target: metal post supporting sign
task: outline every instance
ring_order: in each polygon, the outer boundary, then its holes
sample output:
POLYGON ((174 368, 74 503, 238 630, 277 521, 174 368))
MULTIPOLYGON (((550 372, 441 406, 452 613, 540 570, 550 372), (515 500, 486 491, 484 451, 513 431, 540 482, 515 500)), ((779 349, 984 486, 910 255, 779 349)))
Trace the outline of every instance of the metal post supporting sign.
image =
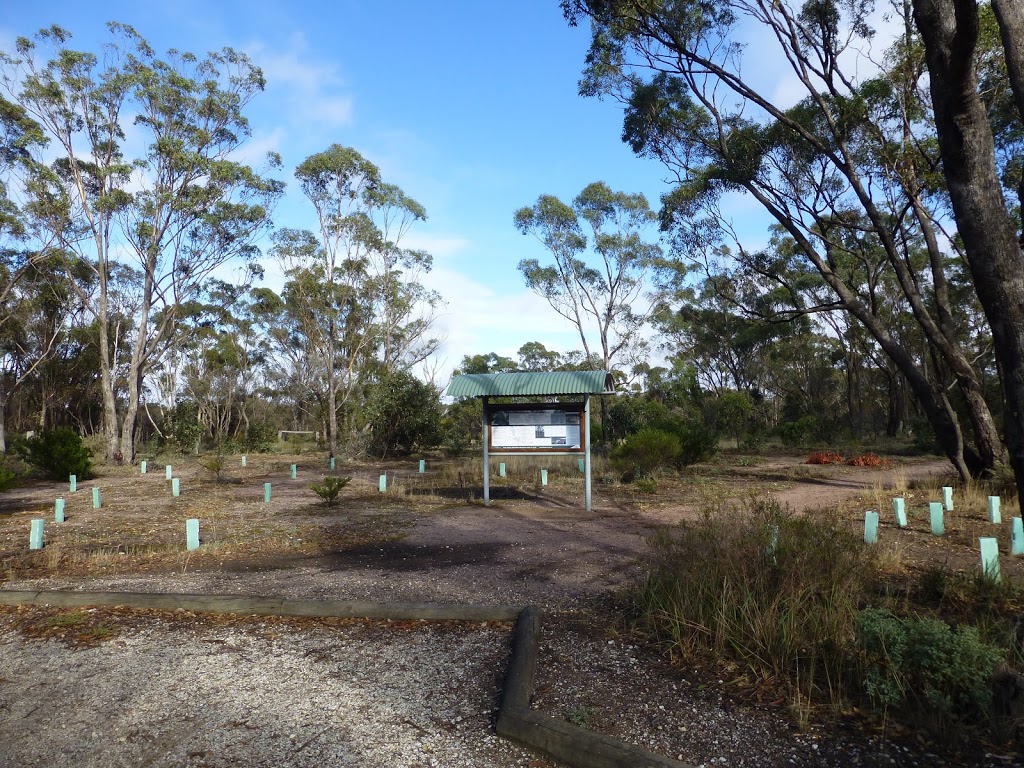
POLYGON ((590 412, 590 395, 585 396, 584 420, 585 422, 583 426, 584 433, 585 453, 585 507, 587 512, 592 511, 592 498, 591 487, 592 479, 591 456, 590 412))
POLYGON ((489 449, 488 397, 482 397, 482 419, 483 469, 483 498, 485 506, 490 504, 490 494, 489 471, 490 462, 489 449))

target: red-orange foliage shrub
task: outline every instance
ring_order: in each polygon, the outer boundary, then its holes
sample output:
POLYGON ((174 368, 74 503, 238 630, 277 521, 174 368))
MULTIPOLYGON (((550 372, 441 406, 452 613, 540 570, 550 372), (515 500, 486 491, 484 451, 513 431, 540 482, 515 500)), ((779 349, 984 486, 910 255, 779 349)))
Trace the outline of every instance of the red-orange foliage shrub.
POLYGON ((853 457, 846 462, 848 465, 858 467, 881 468, 889 466, 889 462, 872 453, 865 454, 853 457))
POLYGON ((835 464, 842 464, 844 460, 842 456, 835 452, 816 452, 811 454, 806 464, 816 464, 820 465, 835 464))

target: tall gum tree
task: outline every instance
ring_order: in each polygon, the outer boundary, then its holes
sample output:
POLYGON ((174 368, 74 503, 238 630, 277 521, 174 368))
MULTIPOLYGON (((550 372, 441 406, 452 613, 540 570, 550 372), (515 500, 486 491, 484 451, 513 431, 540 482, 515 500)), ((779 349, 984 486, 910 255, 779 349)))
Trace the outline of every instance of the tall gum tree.
POLYGON ((569 205, 550 195, 541 195, 533 206, 520 208, 514 215, 515 226, 521 233, 535 237, 551 255, 553 263, 543 264, 537 259, 522 259, 518 267, 528 287, 546 300, 555 311, 574 326, 580 337, 586 358, 598 357, 605 370, 611 371, 622 357, 631 363, 644 344, 640 333, 651 314, 638 306, 645 287, 645 277, 651 264, 661 255, 661 247, 648 241, 649 232, 657 218, 643 195, 612 191, 603 181, 589 184, 569 205))
MULTIPOLYGON (((251 133, 243 109, 264 86, 263 74, 242 54, 227 48, 202 58, 172 50, 162 60, 130 26, 110 23, 111 41, 100 54, 69 48, 70 33, 56 26, 41 31, 34 40, 18 38, 14 55, 0 56, 3 84, 11 98, 42 126, 57 157, 50 163, 37 162, 26 183, 28 211, 39 230, 49 233, 70 259, 66 277, 97 322, 107 459, 132 462, 146 374, 159 363, 173 337, 181 306, 197 296, 210 273, 231 260, 252 260, 258 253, 254 242, 270 225, 269 215, 284 186, 233 158, 251 133), (124 406, 119 418, 118 401, 122 394, 115 372, 115 345, 111 345, 110 273, 119 260, 134 262, 141 274, 123 394, 124 406), (75 279, 70 260, 92 264, 94 291, 75 279), (134 140, 126 141, 129 124, 134 140)), ((270 167, 280 162, 271 155, 270 167)))
POLYGON ((378 168, 354 149, 336 144, 307 158, 296 168, 295 176, 316 214, 317 231, 286 229, 275 233, 274 255, 281 261, 288 279, 282 294, 280 342, 292 347, 286 352, 293 369, 320 402, 325 415, 329 449, 335 455, 340 447, 339 413, 362 386, 369 382, 376 367, 384 371, 402 371, 436 351, 440 341, 429 336, 433 315, 440 298, 418 282, 418 276, 431 268, 431 257, 427 252, 403 248, 402 241, 413 224, 426 218, 425 209, 396 186, 383 181, 378 168))
MULTIPOLYGON (((796 314, 845 311, 858 320, 902 374, 930 422, 946 455, 963 478, 989 471, 1001 462, 1004 451, 976 369, 963 347, 946 288, 946 255, 939 246, 947 197, 936 181, 934 146, 928 141, 930 120, 913 91, 914 72, 905 55, 872 79, 855 77, 856 50, 866 48, 874 35, 866 21, 874 4, 863 0, 789 2, 742 0, 714 4, 692 0, 596 0, 589 2, 563 2, 569 21, 590 18, 593 32, 581 93, 621 99, 626 106, 623 137, 637 153, 658 158, 676 175, 675 189, 663 198, 662 224, 673 231, 677 253, 719 248, 723 238, 736 237, 720 206, 725 193, 743 192, 761 205, 792 240, 799 258, 830 288, 831 296, 822 304, 793 303, 796 314), (912 351, 890 332, 873 286, 880 269, 912 312, 931 350, 951 370, 971 421, 973 446, 967 442, 943 382, 931 377, 912 351), (786 74, 802 87, 803 98, 794 105, 778 103, 745 76, 737 30, 742 22, 758 30, 760 49, 773 46, 786 74), (862 264, 853 283, 846 279, 851 260, 862 264), (922 269, 914 264, 921 248, 929 255, 922 269)), ((769 280, 781 277, 759 254, 746 252, 738 242, 737 263, 769 280)))

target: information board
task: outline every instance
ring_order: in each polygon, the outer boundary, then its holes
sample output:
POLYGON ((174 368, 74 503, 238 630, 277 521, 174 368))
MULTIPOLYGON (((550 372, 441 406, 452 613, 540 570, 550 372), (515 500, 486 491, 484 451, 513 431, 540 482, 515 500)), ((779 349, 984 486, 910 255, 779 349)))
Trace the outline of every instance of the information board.
POLYGON ((489 422, 490 448, 495 451, 512 450, 560 452, 579 451, 584 447, 581 427, 582 411, 578 405, 540 408, 513 408, 497 406, 488 412, 489 422))

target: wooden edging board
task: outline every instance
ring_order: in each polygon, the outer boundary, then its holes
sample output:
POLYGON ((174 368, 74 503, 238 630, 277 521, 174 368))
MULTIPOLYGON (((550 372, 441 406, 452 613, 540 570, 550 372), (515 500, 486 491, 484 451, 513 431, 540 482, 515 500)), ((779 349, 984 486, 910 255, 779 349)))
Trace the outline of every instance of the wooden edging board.
POLYGON ((43 605, 69 607, 100 606, 284 616, 453 621, 516 621, 511 656, 496 727, 498 735, 518 742, 578 768, 691 768, 685 764, 531 710, 540 633, 541 611, 536 606, 470 605, 418 603, 384 603, 245 596, 160 593, 0 590, 0 605, 43 605))

